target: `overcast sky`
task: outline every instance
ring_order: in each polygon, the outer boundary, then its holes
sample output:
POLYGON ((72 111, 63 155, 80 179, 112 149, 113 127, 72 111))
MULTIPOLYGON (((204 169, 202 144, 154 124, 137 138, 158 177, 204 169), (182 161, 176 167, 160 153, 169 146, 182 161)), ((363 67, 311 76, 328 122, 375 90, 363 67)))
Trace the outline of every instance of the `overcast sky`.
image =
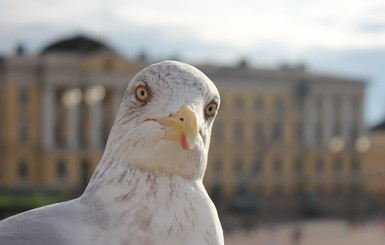
POLYGON ((11 54, 18 43, 24 43, 28 52, 35 53, 48 43, 59 38, 79 33, 87 34, 103 39, 127 57, 135 57, 144 50, 153 59, 164 59, 176 56, 185 61, 194 63, 205 62, 224 64, 232 64, 245 57, 254 66, 274 66, 286 62, 295 64, 304 63, 312 70, 367 79, 368 83, 365 118, 370 126, 385 118, 385 0, 254 0, 196 0, 192 1, 168 0, 110 0, 0 0, 0 54, 11 54))

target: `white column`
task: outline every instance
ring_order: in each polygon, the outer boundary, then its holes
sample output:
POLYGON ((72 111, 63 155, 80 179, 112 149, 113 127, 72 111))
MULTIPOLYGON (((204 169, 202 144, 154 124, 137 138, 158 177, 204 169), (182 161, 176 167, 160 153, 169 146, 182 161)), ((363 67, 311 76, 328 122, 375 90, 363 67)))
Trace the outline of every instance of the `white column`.
POLYGON ((55 138, 54 140, 55 131, 54 133, 56 120, 55 113, 55 96, 54 89, 51 87, 47 87, 43 89, 42 110, 42 126, 43 124, 42 131, 42 141, 44 149, 49 149, 54 147, 55 145, 55 138))

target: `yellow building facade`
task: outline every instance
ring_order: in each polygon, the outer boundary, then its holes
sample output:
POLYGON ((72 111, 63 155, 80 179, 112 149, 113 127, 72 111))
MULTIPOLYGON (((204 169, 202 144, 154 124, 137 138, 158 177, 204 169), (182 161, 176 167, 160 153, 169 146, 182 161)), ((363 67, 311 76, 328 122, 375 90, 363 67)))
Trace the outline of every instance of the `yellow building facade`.
MULTIPOLYGON (((209 189, 216 184, 225 195, 233 195, 245 179, 248 184, 252 183, 251 189, 264 194, 281 193, 294 193, 300 191, 323 192, 348 192, 361 187, 362 183, 361 172, 361 152, 356 149, 355 143, 366 134, 362 121, 362 103, 364 86, 362 82, 338 81, 330 77, 314 77, 302 71, 268 71, 264 70, 256 71, 249 80, 241 81, 243 74, 236 74, 232 76, 231 73, 242 73, 230 69, 226 77, 234 80, 221 83, 221 77, 214 79, 215 75, 210 76, 216 81, 222 97, 222 104, 213 131, 211 147, 210 163, 207 172, 206 184, 209 189), (257 78, 260 73, 265 73, 266 81, 257 78), (335 141, 341 144, 336 150, 335 141), (282 79, 273 78, 281 75, 282 79)), ((210 70, 206 70, 206 74, 210 75, 210 70)))
MULTIPOLYGON (((32 77, 30 78, 25 72, 23 75, 23 70, 13 73, 8 68, 13 64, 3 64, 2 71, 2 80, 0 83, 1 97, 0 114, 2 123, 1 128, 1 147, 2 163, 0 166, 0 180, 2 188, 6 188, 9 186, 22 188, 39 183, 38 163, 41 156, 39 150, 40 112, 39 98, 40 96, 40 88, 36 84, 32 77), (20 82, 20 78, 25 80, 20 82)), ((23 59, 27 67, 35 62, 34 59, 23 59)), ((20 57, 15 57, 16 61, 20 57)))

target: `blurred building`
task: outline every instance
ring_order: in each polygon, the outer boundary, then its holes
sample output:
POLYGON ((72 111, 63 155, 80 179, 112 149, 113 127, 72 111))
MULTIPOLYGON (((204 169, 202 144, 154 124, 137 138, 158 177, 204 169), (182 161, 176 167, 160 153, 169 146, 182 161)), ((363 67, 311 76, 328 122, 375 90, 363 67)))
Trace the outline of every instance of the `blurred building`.
POLYGON ((221 93, 222 104, 212 132, 211 152, 206 178, 206 187, 220 200, 228 200, 236 210, 249 205, 256 205, 262 214, 269 209, 273 214, 296 212, 340 213, 352 205, 352 199, 356 199, 363 192, 362 163, 364 154, 368 149, 365 127, 363 123, 363 100, 365 85, 362 81, 319 75, 307 72, 303 67, 285 68, 275 70, 261 69, 252 69, 243 66, 234 68, 200 67, 216 83, 221 93))
MULTIPOLYGON (((365 82, 309 73, 304 67, 272 69, 260 69, 248 68, 245 62, 240 67, 230 68, 203 65, 198 67, 216 83, 222 98, 221 107, 213 129, 210 156, 204 184, 222 210, 257 210, 261 213, 289 213, 302 211, 341 212, 369 186, 364 183, 362 160, 368 149, 368 140, 363 122, 363 98, 365 82)), ((127 61, 103 43, 81 36, 55 42, 48 46, 36 57, 24 56, 21 47, 18 54, 0 60, 0 185, 2 190, 13 193, 22 190, 36 191, 49 190, 59 194, 77 195, 83 190, 101 156, 121 98, 127 84, 136 73, 147 64, 143 61, 127 61)))
POLYGON ((366 186, 365 189, 372 194, 374 198, 379 199, 385 204, 385 145, 385 121, 372 128, 370 134, 371 144, 370 151, 366 155, 364 163, 365 164, 364 173, 366 186))

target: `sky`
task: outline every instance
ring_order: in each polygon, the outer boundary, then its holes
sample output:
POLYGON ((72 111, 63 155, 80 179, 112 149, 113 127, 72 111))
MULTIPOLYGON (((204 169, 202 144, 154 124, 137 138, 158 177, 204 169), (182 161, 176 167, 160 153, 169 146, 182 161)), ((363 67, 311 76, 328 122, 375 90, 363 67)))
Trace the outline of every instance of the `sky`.
POLYGON ((368 82, 365 101, 365 121, 369 127, 385 119, 385 0, 379 0, 197 0, 191 1, 169 0, 81 0, 0 0, 0 55, 10 55, 21 42, 29 54, 35 54, 52 41, 80 33, 102 39, 128 58, 134 58, 144 51, 148 57, 157 60, 175 57, 190 63, 197 64, 202 62, 223 65, 233 65, 245 58, 252 66, 274 67, 283 64, 305 64, 309 70, 342 76, 363 79, 368 82))

